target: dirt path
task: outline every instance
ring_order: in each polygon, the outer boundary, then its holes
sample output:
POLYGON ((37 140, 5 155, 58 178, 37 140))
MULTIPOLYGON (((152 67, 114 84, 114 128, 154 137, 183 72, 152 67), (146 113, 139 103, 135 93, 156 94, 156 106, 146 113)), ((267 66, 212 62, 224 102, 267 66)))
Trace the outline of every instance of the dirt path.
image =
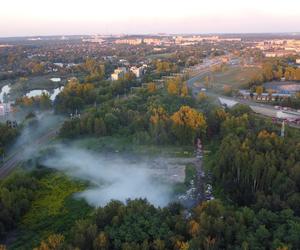
POLYGON ((203 153, 202 144, 200 139, 196 139, 195 152, 195 157, 193 161, 196 171, 196 178, 190 183, 191 185, 190 189, 183 195, 179 197, 180 202, 188 209, 192 208, 196 206, 200 203, 206 200, 210 199, 210 196, 206 189, 206 178, 205 173, 203 169, 203 153))

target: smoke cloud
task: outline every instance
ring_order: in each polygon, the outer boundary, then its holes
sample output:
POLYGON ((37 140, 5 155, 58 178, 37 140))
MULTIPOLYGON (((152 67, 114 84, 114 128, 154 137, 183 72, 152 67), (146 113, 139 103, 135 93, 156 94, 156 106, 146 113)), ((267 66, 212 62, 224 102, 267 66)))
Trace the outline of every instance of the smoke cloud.
MULTIPOLYGON (((184 168, 182 164, 178 164, 178 160, 175 162, 169 158, 158 157, 154 159, 150 159, 145 157, 138 157, 135 155, 118 156, 114 154, 97 153, 73 146, 58 144, 53 144, 53 149, 54 155, 50 155, 40 163, 46 167, 62 171, 68 175, 75 178, 86 181, 91 184, 86 190, 80 193, 76 194, 76 197, 83 198, 92 206, 103 206, 112 200, 119 200, 124 202, 128 199, 145 198, 154 205, 162 207, 165 206, 174 199, 173 188, 173 184, 182 181, 182 175, 184 168)), ((32 123, 24 127, 21 134, 11 150, 11 152, 17 151, 23 160, 30 160, 40 156, 39 151, 44 148, 43 145, 47 144, 55 134, 55 128, 59 127, 61 123, 62 117, 47 113, 39 113, 32 123)))
POLYGON ((27 149, 29 144, 30 145, 38 144, 40 141, 42 139, 54 130, 59 128, 62 122, 63 117, 54 114, 50 112, 44 112, 40 113, 37 113, 33 119, 29 122, 27 121, 24 127, 22 128, 21 133, 18 137, 17 141, 14 143, 13 148, 17 148, 24 147, 25 145, 25 149, 27 149))
POLYGON ((64 171, 67 175, 88 181, 91 185, 88 189, 76 195, 85 199, 91 206, 101 206, 105 205, 111 200, 119 200, 124 202, 128 199, 145 198, 150 202, 156 206, 165 206, 172 200, 172 192, 171 185, 165 182, 161 181, 159 177, 155 175, 150 163, 126 157, 117 157, 113 155, 98 154, 74 147, 68 148, 62 145, 55 146, 56 152, 54 157, 50 157, 42 162, 44 166, 55 169, 64 171))

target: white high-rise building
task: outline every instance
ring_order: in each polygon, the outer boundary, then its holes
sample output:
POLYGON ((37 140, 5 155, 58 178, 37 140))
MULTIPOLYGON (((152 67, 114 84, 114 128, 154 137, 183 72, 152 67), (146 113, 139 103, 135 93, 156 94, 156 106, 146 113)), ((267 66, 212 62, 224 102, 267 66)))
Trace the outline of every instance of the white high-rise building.
POLYGON ((143 67, 134 67, 136 66, 132 67, 131 66, 130 71, 138 78, 140 78, 142 76, 143 72, 143 67))

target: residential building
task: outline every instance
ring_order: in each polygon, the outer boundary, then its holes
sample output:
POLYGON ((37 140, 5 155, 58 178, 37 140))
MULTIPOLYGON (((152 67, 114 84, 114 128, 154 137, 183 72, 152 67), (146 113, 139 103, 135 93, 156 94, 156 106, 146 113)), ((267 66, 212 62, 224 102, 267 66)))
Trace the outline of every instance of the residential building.
POLYGON ((64 67, 64 64, 62 63, 52 63, 56 66, 62 68, 64 67))
POLYGON ((120 67, 116 69, 115 68, 114 73, 111 74, 111 79, 112 81, 116 81, 124 78, 125 74, 127 71, 128 70, 124 67, 120 67))
POLYGON ((232 42, 240 42, 243 40, 240 38, 219 38, 218 42, 219 41, 232 42))
POLYGON ((300 40, 291 39, 283 40, 275 39, 273 40, 265 40, 258 43, 257 43, 256 47, 263 51, 267 51, 268 57, 276 57, 277 55, 274 54, 275 53, 279 54, 278 56, 284 56, 291 54, 295 54, 300 52, 300 40), (286 54, 284 52, 285 50, 286 54), (274 53, 272 54, 269 53, 274 53))
POLYGON ((140 78, 143 74, 143 72, 144 68, 142 67, 134 67, 136 66, 132 67, 131 66, 130 71, 138 78, 140 78))
POLYGON ((295 55, 296 53, 295 51, 283 50, 275 50, 277 51, 268 52, 264 52, 264 55, 269 58, 278 57, 284 57, 292 55, 295 55))
POLYGON ((115 41, 116 44, 123 44, 134 45, 138 45, 142 44, 143 40, 138 38, 136 39, 120 39, 115 41))
POLYGON ((158 46, 162 44, 162 43, 161 39, 153 38, 146 38, 142 41, 146 44, 149 45, 153 45, 158 46))

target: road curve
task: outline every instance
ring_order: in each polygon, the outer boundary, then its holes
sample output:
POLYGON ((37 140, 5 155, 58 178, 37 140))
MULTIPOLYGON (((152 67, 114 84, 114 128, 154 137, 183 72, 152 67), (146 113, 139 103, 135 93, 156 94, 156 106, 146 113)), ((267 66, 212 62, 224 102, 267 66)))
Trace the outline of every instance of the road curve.
MULTIPOLYGON (((221 98, 249 106, 254 112, 265 117, 276 118, 278 118, 278 114, 279 110, 275 109, 275 107, 271 105, 260 103, 255 102, 255 101, 243 99, 232 97, 225 96, 206 90, 207 91, 205 93, 209 96, 219 99, 221 98)), ((210 72, 210 67, 204 67, 199 70, 197 74, 190 78, 187 82, 188 86, 192 91, 193 95, 197 95, 203 86, 195 86, 195 82, 197 82, 204 75, 210 72)), ((300 125, 289 123, 290 126, 296 128, 300 129, 300 125)), ((300 113, 299 116, 295 115, 294 116, 299 119, 300 117, 300 113)))

